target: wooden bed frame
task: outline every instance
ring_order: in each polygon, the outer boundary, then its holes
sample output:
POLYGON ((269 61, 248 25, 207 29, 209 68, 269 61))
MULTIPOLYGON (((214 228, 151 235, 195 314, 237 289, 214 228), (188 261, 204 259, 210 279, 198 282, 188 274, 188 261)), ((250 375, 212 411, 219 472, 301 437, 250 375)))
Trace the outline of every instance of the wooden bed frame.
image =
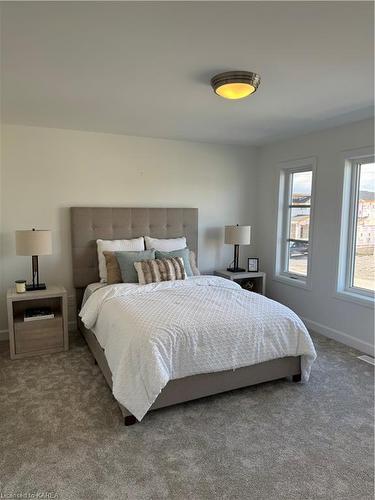
MULTIPOLYGON (((190 249, 194 250, 197 256, 198 210, 193 208, 135 208, 73 207, 71 209, 72 233, 73 278, 76 289, 78 310, 81 304, 84 290, 87 285, 99 281, 96 243, 96 239, 127 239, 146 235, 157 238, 171 238, 185 235, 190 249)), ((150 409, 152 410, 240 388, 287 377, 291 377, 294 382, 301 381, 301 356, 281 358, 237 369, 196 375, 170 381, 161 392, 150 409)), ((112 389, 112 375, 103 350, 92 331, 86 329, 78 317, 78 326, 83 335, 94 358, 101 370, 108 384, 112 389)), ((132 425, 138 421, 125 407, 119 404, 126 425, 132 425)))

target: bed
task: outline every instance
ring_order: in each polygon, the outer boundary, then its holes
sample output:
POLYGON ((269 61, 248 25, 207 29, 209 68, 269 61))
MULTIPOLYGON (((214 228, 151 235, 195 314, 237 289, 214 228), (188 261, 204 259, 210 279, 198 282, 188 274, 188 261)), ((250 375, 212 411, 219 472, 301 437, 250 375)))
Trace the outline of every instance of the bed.
MULTIPOLYGON (((197 276, 183 282, 170 282, 133 287, 118 285, 99 287, 85 303, 83 320, 78 315, 78 325, 96 361, 119 403, 125 425, 131 425, 142 419, 148 411, 260 383, 287 377, 296 382, 307 379, 316 354, 311 340, 301 320, 285 307, 256 294, 244 291, 234 283, 219 277, 197 276), (201 333, 192 319, 193 315, 184 301, 187 296, 202 302, 205 309, 200 320, 203 325, 212 304, 221 297, 212 321, 226 323, 223 304, 238 304, 249 322, 253 321, 261 346, 265 330, 259 319, 255 319, 257 311, 265 307, 271 316, 277 335, 277 342, 271 346, 271 352, 277 346, 280 357, 274 352, 267 356, 263 353, 240 359, 251 359, 247 366, 238 362, 242 347, 237 348, 237 354, 221 350, 221 363, 212 362, 207 372, 198 364, 199 354, 205 351, 201 333), (182 349, 173 356, 182 360, 177 369, 162 377, 154 384, 153 373, 162 372, 169 361, 165 341, 175 345, 178 338, 170 324, 178 325, 175 319, 185 311, 190 311, 185 321, 193 333, 198 331, 192 350, 194 361, 197 365, 192 375, 183 363, 186 352, 182 349), (139 324, 133 319, 138 315, 141 319, 148 315, 146 304, 150 297, 159 309, 152 319, 163 334, 163 340, 157 339, 158 351, 156 356, 153 349, 151 355, 146 359, 146 352, 149 347, 147 340, 137 341, 137 349, 132 358, 117 356, 125 347, 118 348, 139 324), (168 329, 163 327, 162 312, 166 305, 166 297, 175 302, 176 318, 171 317, 168 329), (289 336, 280 328, 283 321, 291 331, 289 336), (146 377, 152 387, 142 387, 146 377), (139 366, 140 374, 137 382, 136 361, 139 366), (121 318, 116 323, 111 319, 117 315, 121 318), (126 383, 134 377, 134 385, 126 383), (275 320, 280 314, 280 325, 275 320), (228 364, 228 358, 232 356, 233 360, 228 364), (220 310, 224 314, 220 320, 220 310), (154 362, 155 356, 155 367, 149 365, 154 362)), ((198 255, 198 210, 193 208, 140 208, 72 207, 71 213, 73 276, 79 313, 86 288, 99 280, 96 239, 127 239, 143 236, 158 238, 173 238, 186 235, 188 247, 198 255)), ((237 330, 228 326, 223 335, 241 333, 237 326, 237 330)), ((217 348, 213 343, 207 352, 207 356, 217 348)), ((191 310, 200 308, 189 303, 191 310)), ((242 335, 244 343, 247 335, 242 335)))

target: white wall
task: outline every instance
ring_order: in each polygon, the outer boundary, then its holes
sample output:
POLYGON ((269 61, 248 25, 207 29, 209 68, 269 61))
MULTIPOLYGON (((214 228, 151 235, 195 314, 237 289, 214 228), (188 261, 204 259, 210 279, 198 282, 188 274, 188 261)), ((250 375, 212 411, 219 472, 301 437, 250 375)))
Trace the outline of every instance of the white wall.
POLYGON ((261 268, 267 272, 267 295, 289 306, 305 319, 312 329, 370 353, 373 344, 373 310, 335 297, 343 167, 340 158, 341 151, 368 146, 373 143, 373 121, 362 121, 354 124, 307 135, 255 149, 179 141, 142 138, 77 131, 6 125, 2 126, 2 177, 1 204, 3 256, 0 260, 0 330, 6 329, 4 290, 17 278, 30 277, 31 258, 15 256, 14 230, 35 227, 53 229, 54 255, 40 258, 41 277, 48 282, 63 283, 73 295, 70 243, 69 207, 74 205, 131 206, 182 206, 199 208, 199 266, 204 272, 225 266, 232 259, 232 248, 223 244, 223 225, 239 222, 253 225, 253 246, 242 249, 242 256, 260 256, 261 268), (272 279, 274 269, 278 178, 277 164, 281 161, 317 156, 317 183, 314 237, 312 261, 312 290, 305 290, 277 282, 272 279))
POLYGON ((374 135, 373 120, 367 120, 352 124, 303 136, 263 147, 259 152, 257 234, 257 247, 261 260, 261 266, 268 274, 267 292, 269 296, 289 306, 305 319, 308 326, 314 330, 370 353, 374 345, 374 312, 372 308, 360 305, 335 297, 337 274, 337 262, 340 228, 341 200, 344 166, 340 156, 342 151, 374 145, 374 135), (314 237, 312 253, 312 290, 306 290, 272 280, 275 257, 277 207, 279 174, 277 167, 278 162, 307 157, 316 156, 317 162, 314 237))
MULTIPOLYGON (((2 225, 3 247, 0 313, 0 330, 6 329, 4 292, 17 278, 30 278, 31 258, 15 256, 15 229, 52 228, 54 251, 52 256, 40 257, 41 278, 47 282, 64 284, 73 295, 71 260, 69 206, 142 206, 199 207, 199 265, 203 272, 225 267, 232 258, 233 248, 223 244, 223 225, 228 224, 255 224, 256 169, 254 149, 250 148, 145 138, 46 128, 3 125, 2 130, 2 225)), ((242 250, 243 260, 249 252, 256 256, 255 246, 242 250)))

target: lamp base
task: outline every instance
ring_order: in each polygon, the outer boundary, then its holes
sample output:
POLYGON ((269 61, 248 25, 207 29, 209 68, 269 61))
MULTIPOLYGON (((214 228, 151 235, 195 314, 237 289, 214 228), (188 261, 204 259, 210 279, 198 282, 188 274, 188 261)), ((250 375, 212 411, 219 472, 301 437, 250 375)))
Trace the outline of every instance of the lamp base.
POLYGON ((234 272, 232 273, 242 272, 246 272, 246 270, 242 268, 236 267, 232 267, 234 268, 227 268, 227 271, 234 272))
POLYGON ((46 284, 44 283, 39 283, 38 285, 28 284, 26 286, 26 291, 32 291, 45 290, 46 288, 46 284))

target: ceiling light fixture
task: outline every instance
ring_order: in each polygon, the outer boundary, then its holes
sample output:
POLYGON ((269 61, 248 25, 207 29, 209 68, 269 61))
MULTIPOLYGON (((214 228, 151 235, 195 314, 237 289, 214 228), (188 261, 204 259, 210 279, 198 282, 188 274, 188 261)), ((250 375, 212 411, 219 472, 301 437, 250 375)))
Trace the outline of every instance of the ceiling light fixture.
POLYGON ((260 83, 260 76, 256 73, 245 71, 230 71, 215 75, 211 80, 211 85, 215 93, 220 96, 227 99, 241 99, 254 93, 257 89, 260 83))

